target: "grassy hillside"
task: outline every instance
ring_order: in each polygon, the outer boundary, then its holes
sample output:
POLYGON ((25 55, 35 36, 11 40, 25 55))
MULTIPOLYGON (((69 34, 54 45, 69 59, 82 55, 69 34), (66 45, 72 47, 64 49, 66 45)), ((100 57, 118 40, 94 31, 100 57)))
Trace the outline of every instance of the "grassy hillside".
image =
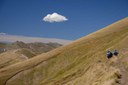
POLYGON ((37 55, 43 53, 47 52, 63 45, 59 44, 60 43, 43 43, 39 42, 29 43, 25 43, 21 41, 16 41, 18 42, 10 43, 1 43, 0 41, 0 53, 4 52, 7 51, 19 49, 25 49, 30 51, 37 55), (5 51, 4 50, 5 48, 5 51))
MULTIPOLYGON (((125 61, 125 63, 121 62, 124 60, 123 59, 128 57, 127 54, 128 53, 122 54, 123 49, 127 49, 128 47, 127 42, 128 44, 128 18, 119 21, 100 30, 80 39, 75 41, 68 45, 58 48, 47 53, 42 54, 36 57, 29 59, 25 61, 14 64, 5 68, 0 69, 0 85, 127 85, 125 81, 121 81, 122 71, 120 67, 121 65, 125 66, 124 70, 127 70, 128 66, 128 65, 125 61), (114 57, 110 60, 109 61, 106 57, 106 51, 109 50, 115 50, 113 49, 118 49, 120 53, 118 58, 114 57), (122 61, 120 61, 121 63, 118 63, 119 59, 121 59, 122 61), (123 82, 125 84, 123 84, 119 82, 123 82)), ((127 80, 124 76, 123 79, 127 80)))
POLYGON ((5 52, 0 54, 0 68, 4 68, 5 67, 13 64, 19 62, 26 60, 29 58, 33 57, 34 55, 35 57, 35 54, 26 49, 16 49, 18 50, 13 50, 5 52))
POLYGON ((0 53, 2 53, 6 50, 2 49, 6 47, 6 44, 2 42, 0 42, 0 53))

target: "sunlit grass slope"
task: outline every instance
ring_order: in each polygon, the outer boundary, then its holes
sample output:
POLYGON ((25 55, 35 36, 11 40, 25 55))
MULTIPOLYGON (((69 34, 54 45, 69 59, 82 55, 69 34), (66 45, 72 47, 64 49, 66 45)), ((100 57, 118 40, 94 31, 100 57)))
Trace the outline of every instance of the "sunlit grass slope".
POLYGON ((19 62, 26 60, 29 58, 33 57, 34 56, 36 55, 30 51, 26 49, 16 49, 18 50, 13 50, 5 52, 0 54, 0 69, 5 67, 16 63, 19 62))
MULTIPOLYGON (((73 42, 68 45, 58 48, 47 53, 42 54, 38 56, 25 61, 14 64, 5 68, 0 69, 0 85, 116 85, 118 77, 120 74, 120 70, 117 68, 113 67, 113 63, 114 61, 109 61, 106 57, 106 50, 112 50, 117 49, 121 52, 124 48, 128 48, 128 17, 124 19, 119 21, 100 30, 82 38, 77 40, 73 42)), ((125 55, 120 54, 119 56, 123 57, 125 55)), ((116 58, 113 58, 113 60, 116 60, 116 58)))

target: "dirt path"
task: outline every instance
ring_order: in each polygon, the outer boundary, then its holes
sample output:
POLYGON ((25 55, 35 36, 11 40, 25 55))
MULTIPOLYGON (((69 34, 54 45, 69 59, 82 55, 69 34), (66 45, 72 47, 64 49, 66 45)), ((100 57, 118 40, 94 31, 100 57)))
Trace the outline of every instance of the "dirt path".
POLYGON ((121 57, 123 58, 119 58, 115 64, 116 66, 116 68, 120 69, 121 75, 118 81, 117 80, 117 85, 128 85, 128 67, 127 69, 128 66, 126 66, 125 65, 126 62, 127 64, 128 65, 127 61, 128 63, 128 57, 121 57))

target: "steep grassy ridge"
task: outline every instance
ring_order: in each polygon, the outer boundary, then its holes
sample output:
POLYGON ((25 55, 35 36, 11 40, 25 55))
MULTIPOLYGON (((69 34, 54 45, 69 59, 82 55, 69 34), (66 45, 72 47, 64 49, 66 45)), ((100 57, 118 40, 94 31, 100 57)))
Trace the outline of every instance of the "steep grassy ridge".
MULTIPOLYGON (((0 69, 0 85, 114 85, 119 84, 118 81, 119 77, 121 74, 120 69, 116 68, 114 65, 117 59, 115 57, 109 61, 106 57, 106 50, 117 49, 121 52, 123 48, 128 48, 128 44, 127 46, 128 40, 128 18, 126 18, 122 20, 102 29, 87 36, 75 41, 68 45, 67 46, 63 46, 47 53, 42 54, 36 57, 30 59, 7 67, 2 69, 0 69)), ((120 53, 119 57, 120 56, 123 57, 124 55, 120 53)))

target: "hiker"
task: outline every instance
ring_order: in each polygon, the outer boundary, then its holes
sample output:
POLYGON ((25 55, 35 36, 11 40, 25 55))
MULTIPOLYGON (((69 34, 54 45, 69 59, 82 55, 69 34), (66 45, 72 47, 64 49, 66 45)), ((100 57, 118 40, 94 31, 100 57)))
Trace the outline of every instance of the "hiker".
POLYGON ((107 51, 107 57, 109 60, 112 56, 113 58, 113 55, 111 51, 107 51))
POLYGON ((118 56, 119 52, 116 50, 114 50, 113 54, 116 56, 118 56))

